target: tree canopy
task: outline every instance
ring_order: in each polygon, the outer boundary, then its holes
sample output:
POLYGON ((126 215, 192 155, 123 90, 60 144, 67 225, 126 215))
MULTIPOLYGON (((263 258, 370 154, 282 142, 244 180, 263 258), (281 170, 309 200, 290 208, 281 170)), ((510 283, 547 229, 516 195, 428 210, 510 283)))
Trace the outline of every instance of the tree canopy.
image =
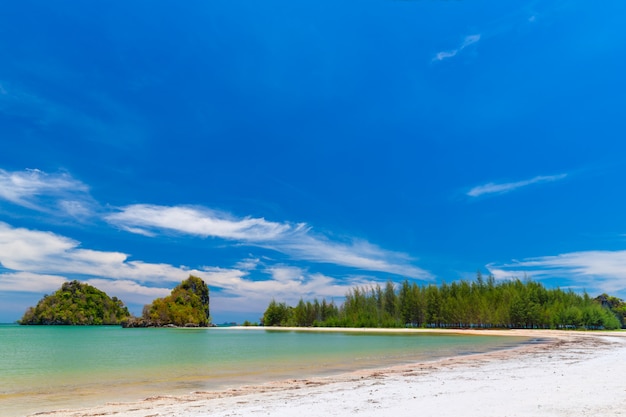
POLYGON ((25 325, 111 325, 119 324, 130 317, 130 313, 121 301, 115 297, 110 298, 106 293, 88 284, 75 281, 65 282, 60 289, 53 294, 44 296, 35 307, 30 307, 18 323, 25 325))
POLYGON ((333 303, 301 300, 294 308, 272 300, 261 319, 264 326, 318 326, 341 327, 414 327, 437 328, 495 328, 616 329, 623 326, 626 313, 626 305, 622 300, 605 295, 592 299, 585 293, 581 295, 559 289, 547 289, 540 283, 530 280, 516 280, 498 282, 491 276, 486 280, 479 274, 474 282, 463 280, 449 284, 419 286, 406 280, 398 287, 390 281, 382 288, 378 285, 367 288, 357 286, 347 293, 343 304, 338 307, 333 303))
POLYGON ((210 324, 209 289, 204 281, 200 278, 190 275, 189 278, 183 281, 179 285, 174 288, 169 296, 162 298, 155 299, 151 304, 144 306, 142 318, 138 320, 130 320, 123 324, 128 327, 165 326, 169 325, 180 326, 192 326, 205 327, 210 324))

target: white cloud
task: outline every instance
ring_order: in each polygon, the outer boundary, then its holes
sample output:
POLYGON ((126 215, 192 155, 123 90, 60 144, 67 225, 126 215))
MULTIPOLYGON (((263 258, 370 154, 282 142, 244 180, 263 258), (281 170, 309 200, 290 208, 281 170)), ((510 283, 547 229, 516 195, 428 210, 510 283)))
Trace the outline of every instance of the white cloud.
POLYGON ((298 231, 303 225, 292 225, 281 223, 269 222, 262 218, 254 218, 248 217, 241 219, 235 219, 225 213, 205 208, 181 206, 172 207, 142 204, 127 206, 119 212, 106 216, 107 221, 135 233, 149 234, 153 230, 167 230, 207 237, 215 237, 246 241, 253 241, 270 240, 285 234, 298 231))
POLYGON ((426 279, 432 277, 428 272, 411 264, 411 259, 405 254, 384 250, 368 242, 361 240, 354 240, 347 242, 334 242, 323 236, 308 233, 276 243, 272 243, 268 245, 276 250, 287 254, 295 258, 314 262, 327 263, 367 270, 391 273, 404 276, 426 279))
POLYGON ((260 260, 259 258, 250 256, 250 257, 242 260, 238 262, 235 266, 235 268, 242 270, 248 271, 255 270, 258 266, 260 264, 260 260))
POLYGON ((294 282, 298 283, 303 282, 304 278, 302 268, 296 267, 292 267, 279 265, 268 268, 267 270, 275 281, 284 283, 285 282, 294 282))
POLYGON ((558 181, 567 177, 567 174, 559 174, 561 175, 545 176, 538 176, 528 180, 506 183, 489 183, 475 187, 466 193, 471 197, 477 197, 488 194, 500 194, 516 190, 517 189, 531 185, 550 182, 558 181))
POLYGON ((74 218, 89 218, 92 214, 92 205, 86 203, 82 201, 72 200, 74 201, 61 200, 58 204, 59 208, 65 213, 70 216, 74 218))
POLYGON ((407 255, 382 249, 365 241, 359 240, 350 240, 346 242, 333 241, 323 235, 314 233, 311 228, 304 223, 283 223, 271 222, 261 218, 248 217, 239 219, 224 213, 204 208, 181 206, 132 205, 106 217, 107 221, 127 231, 149 235, 159 230, 170 231, 203 237, 217 237, 277 251, 298 260, 332 264, 372 271, 385 272, 417 278, 431 278, 430 273, 411 264, 411 260, 407 255))
POLYGON ((200 275, 211 287, 221 289, 218 297, 211 296, 211 308, 221 312, 237 312, 264 311, 270 300, 274 299, 280 302, 285 302, 294 306, 300 298, 310 301, 314 298, 330 300, 343 298, 348 291, 356 286, 369 286, 378 283, 370 277, 354 276, 339 280, 319 273, 311 273, 301 268, 285 265, 274 265, 266 269, 267 279, 254 280, 249 278, 246 272, 232 269, 207 268, 200 272, 200 275))
MULTIPOLYGON (((372 271, 385 272, 417 278, 431 278, 429 273, 411 264, 411 259, 404 254, 384 250, 365 241, 350 239, 342 241, 332 240, 321 234, 315 233, 304 223, 275 222, 253 217, 237 218, 227 213, 203 207, 183 206, 164 206, 145 204, 131 205, 105 216, 105 220, 129 232, 152 237, 159 232, 167 231, 203 237, 218 238, 274 250, 300 260, 338 265, 372 271)), ((30 170, 11 172, 0 169, 0 197, 20 206, 54 215, 59 213, 79 219, 95 216, 100 206, 90 197, 88 186, 66 174, 47 174, 39 170, 30 170)), ((87 256, 88 252, 75 248, 75 241, 52 238, 44 232, 40 232, 44 242, 55 245, 63 244, 72 248, 71 255, 77 262, 79 256, 87 256)), ((139 275, 145 266, 138 262, 125 262, 125 254, 116 254, 118 263, 123 263, 130 272, 139 275)), ((64 257, 48 259, 50 265, 64 262, 64 257)), ((85 262, 85 269, 90 268, 95 261, 85 262)), ((100 258, 104 253, 91 254, 100 258)), ((106 268, 105 272, 116 272, 106 268)), ((11 250, 19 248, 15 245, 11 250)))
MULTIPOLYGON (((166 296, 170 293, 171 289, 164 288, 143 286, 137 282, 129 280, 115 280, 99 278, 88 279, 83 281, 103 291, 112 296, 115 296, 127 303, 143 304, 151 302, 155 298, 166 296)), ((64 276, 43 274, 28 272, 12 272, 0 274, 0 291, 9 292, 52 293, 58 290, 62 284, 70 279, 64 276)))
POLYGON ((80 248, 79 243, 66 237, 49 232, 36 231, 22 228, 15 228, 0 221, 0 264, 6 268, 13 271, 68 276, 104 277, 110 279, 131 279, 139 282, 156 283, 167 283, 183 281, 192 270, 180 267, 176 267, 166 264, 145 263, 140 261, 127 261, 128 255, 120 252, 98 251, 80 248))
MULTIPOLYGON (((248 273, 235 270, 198 270, 164 264, 147 263, 139 261, 128 261, 128 255, 118 252, 97 251, 81 248, 79 242, 53 233, 13 227, 0 221, 0 265, 7 271, 0 273, 0 292, 15 292, 51 293, 57 290, 64 281, 75 279, 88 283, 127 303, 146 304, 158 297, 167 296, 173 286, 185 279, 191 274, 204 278, 211 287, 223 287, 242 298, 246 297, 245 291, 248 287, 242 277, 248 273), (238 285, 243 293, 237 292, 238 285)), ((271 290, 271 285, 267 292, 257 294, 260 298, 271 290)))
POLYGON ((495 277, 500 279, 514 277, 521 277, 525 274, 537 279, 550 278, 563 278, 569 280, 570 286, 578 288, 584 288, 590 291, 626 294, 626 251, 586 251, 567 253, 554 256, 548 256, 531 258, 500 265, 491 263, 487 267, 495 277))
POLYGON ((7 292, 23 292, 46 293, 51 293, 57 290, 67 279, 63 276, 53 275, 39 274, 28 272, 11 272, 9 273, 0 273, 0 291, 7 292))
POLYGON ((105 292, 110 295, 115 295, 121 300, 126 303, 141 304, 147 304, 157 298, 165 297, 170 294, 172 288, 152 287, 145 286, 135 281, 122 279, 116 280, 93 278, 86 281, 89 284, 105 292))
POLYGON ((458 48, 447 51, 442 51, 437 53, 433 59, 433 61, 442 61, 445 59, 451 58, 455 56, 467 47, 478 42, 481 38, 481 34, 475 34, 473 35, 466 36, 461 44, 458 48))
MULTIPOLYGON (((119 280, 100 278, 94 278, 81 280, 105 292, 111 296, 115 296, 127 304, 136 304, 140 305, 147 304, 156 298, 165 296, 170 293, 171 289, 158 287, 149 287, 134 281, 128 280, 119 280)), ((58 275, 53 275, 29 272, 10 272, 8 273, 0 273, 0 292, 9 293, 22 293, 51 294, 58 290, 64 282, 71 280, 69 277, 58 275)), ((24 312, 28 306, 21 305, 20 307, 24 312)))
POLYGON ((166 296, 174 286, 191 274, 205 279, 211 290, 211 309, 222 314, 234 313, 263 312, 272 298, 294 305, 300 299, 343 299, 346 293, 355 286, 368 286, 377 283, 376 279, 366 276, 348 276, 340 279, 317 273, 311 273, 306 269, 289 265, 279 264, 268 265, 256 258, 247 259, 238 264, 243 269, 206 266, 196 269, 128 260, 128 255, 120 252, 108 252, 81 248, 79 242, 53 233, 13 227, 0 221, 0 263, 5 270, 0 275, 0 292, 51 293, 57 290, 64 281, 75 279, 88 283, 125 302, 135 305, 147 304, 156 298, 166 296), (249 274, 252 269, 258 270, 254 278, 249 274))
POLYGON ((84 184, 65 173, 51 174, 35 169, 11 172, 0 169, 0 199, 4 199, 12 203, 29 209, 56 215, 60 213, 76 218, 84 218, 90 216, 96 204, 89 194, 89 188, 84 184))
MULTIPOLYGON (((356 285, 371 285, 374 281, 373 277, 351 276, 339 279, 311 272, 306 269, 282 264, 275 265, 270 258, 261 259, 252 255, 235 264, 234 268, 205 267, 197 269, 161 263, 150 263, 130 259, 128 254, 115 251, 100 251, 82 247, 79 241, 51 232, 15 227, 0 221, 0 291, 31 293, 54 292, 64 281, 75 279, 89 283, 126 302, 138 305, 148 303, 155 298, 167 295, 173 286, 192 274, 203 278, 212 289, 212 307, 222 312, 263 311, 271 298, 295 304, 299 298, 341 298, 356 285)), ((121 209, 104 217, 108 222, 130 232, 150 236, 163 232, 172 232, 208 238, 219 238, 237 245, 250 245, 280 252, 296 260, 332 264, 369 271, 385 272, 410 277, 431 278, 429 273, 412 265, 412 259, 404 254, 385 250, 366 241, 354 239, 337 240, 312 231, 311 227, 303 223, 275 222, 253 217, 237 218, 227 213, 202 207, 136 204, 121 209)), ((38 170, 11 172, 0 170, 0 198, 22 207, 49 214, 88 218, 102 213, 102 207, 90 197, 88 186, 66 174, 47 174, 38 170)))

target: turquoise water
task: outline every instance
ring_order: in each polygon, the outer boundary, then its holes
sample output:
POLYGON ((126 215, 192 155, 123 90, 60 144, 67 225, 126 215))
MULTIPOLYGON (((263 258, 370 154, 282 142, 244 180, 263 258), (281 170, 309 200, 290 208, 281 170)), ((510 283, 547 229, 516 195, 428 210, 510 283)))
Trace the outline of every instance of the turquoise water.
POLYGON ((438 334, 318 332, 291 332, 256 329, 123 329, 119 327, 24 326, 0 325, 0 408, 2 416, 18 416, 42 411, 100 404, 111 401, 132 401, 155 395, 186 393, 289 378, 299 378, 336 373, 359 369, 431 360, 443 357, 507 348, 525 342, 524 338, 438 334))

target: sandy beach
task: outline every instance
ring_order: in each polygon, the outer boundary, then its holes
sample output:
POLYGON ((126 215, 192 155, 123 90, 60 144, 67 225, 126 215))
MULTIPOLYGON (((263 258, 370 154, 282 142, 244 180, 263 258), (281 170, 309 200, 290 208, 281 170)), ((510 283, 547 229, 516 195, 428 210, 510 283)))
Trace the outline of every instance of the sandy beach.
MULTIPOLYGON (((504 351, 458 357, 397 367, 347 373, 337 376, 299 380, 277 381, 263 385, 242 387, 216 392, 197 392, 184 396, 159 396, 132 403, 112 403, 89 409, 46 412, 36 415, 55 417, 118 416, 143 417, 177 417, 270 415, 275 416, 382 416, 482 416, 611 416, 626 415, 626 383, 622 380, 626 372, 626 332, 583 332, 511 330, 487 333, 540 338, 542 342, 504 351)), ((486 334, 480 331, 462 331, 468 333, 486 334)))

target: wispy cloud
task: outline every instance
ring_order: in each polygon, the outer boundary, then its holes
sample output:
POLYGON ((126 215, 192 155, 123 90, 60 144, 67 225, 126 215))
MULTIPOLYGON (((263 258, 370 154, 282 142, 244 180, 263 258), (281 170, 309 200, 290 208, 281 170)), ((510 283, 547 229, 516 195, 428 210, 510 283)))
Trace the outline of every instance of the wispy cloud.
POLYGON ((94 209, 97 205, 89 193, 89 188, 83 183, 75 179, 67 173, 48 174, 36 169, 10 172, 0 168, 0 198, 25 208, 55 215, 61 214, 76 218, 83 218, 91 216, 94 209))
POLYGON ((205 208, 181 206, 133 205, 121 209, 119 212, 106 216, 107 221, 130 232, 152 235, 159 232, 175 232, 204 237, 215 237, 235 241, 242 244, 261 247, 283 253, 297 260, 332 264, 372 271, 384 272, 418 278, 430 278, 430 273, 412 265, 411 260, 407 255, 382 249, 365 241, 353 239, 342 241, 332 240, 326 236, 313 232, 312 228, 304 223, 271 222, 261 218, 237 218, 231 215, 205 208))
POLYGON ((350 276, 339 279, 311 272, 304 268, 282 264, 266 264, 258 260, 249 260, 230 268, 203 266, 196 269, 128 260, 128 255, 117 252, 98 251, 84 248, 75 240, 53 233, 14 227, 0 221, 0 292, 47 293, 57 290, 63 282, 73 279, 79 279, 127 302, 138 305, 149 303, 155 298, 167 295, 173 286, 192 274, 203 278, 211 289, 211 307, 222 313, 263 311, 272 298, 291 303, 297 302, 299 298, 342 298, 354 285, 369 286, 377 282, 374 278, 365 276, 350 276), (254 279, 247 268, 258 269, 254 279))
MULTIPOLYGON (((88 186, 66 173, 49 174, 36 169, 12 172, 0 169, 0 198, 22 207, 56 216, 69 216, 77 219, 98 218, 102 215, 107 222, 131 233, 153 236, 163 233, 177 233, 206 238, 216 238, 235 243, 261 247, 285 254, 296 260, 337 265, 365 270, 390 273, 409 277, 426 279, 432 277, 428 272, 412 264, 413 260, 406 254, 385 250, 362 239, 347 238, 337 239, 316 232, 307 223, 276 222, 257 217, 237 217, 225 212, 200 206, 165 206, 146 204, 134 204, 105 214, 104 209, 90 195, 88 186)), ((74 255, 87 252, 74 251, 74 255)))
POLYGON ((333 241, 323 235, 316 235, 310 231, 297 236, 292 236, 284 240, 269 243, 265 246, 271 248, 297 259, 301 259, 314 262, 327 263, 357 268, 364 270, 385 272, 403 276, 426 279, 431 278, 430 273, 413 265, 410 257, 403 253, 388 251, 366 241, 357 239, 350 239, 346 241, 333 241))
POLYGON ((247 217, 239 219, 233 217, 226 213, 201 207, 175 206, 171 207, 145 204, 127 206, 120 211, 106 216, 107 221, 131 232, 150 235, 156 230, 166 230, 206 237, 215 237, 227 239, 246 241, 258 241, 271 240, 277 237, 300 231, 304 226, 300 224, 292 225, 283 223, 269 222, 262 218, 247 217))
POLYGON ((573 288, 585 289, 589 291, 613 293, 626 293, 626 250, 620 251, 588 251, 574 252, 551 256, 529 258, 504 264, 489 264, 487 267, 496 278, 520 277, 526 274, 536 279, 553 278, 567 279, 573 288))
POLYGON ((348 290, 356 285, 370 285, 380 280, 362 271, 382 272, 407 277, 428 279, 432 276, 426 271, 413 265, 414 260, 405 254, 387 250, 361 239, 332 237, 315 231, 305 223, 277 222, 258 217, 238 217, 225 212, 200 206, 165 206, 138 204, 116 209, 105 208, 91 197, 88 186, 66 173, 48 174, 38 170, 10 172, 0 169, 0 199, 27 209, 56 216, 68 216, 100 219, 129 232, 151 236, 166 233, 172 233, 222 240, 225 245, 257 247, 287 255, 295 265, 287 265, 284 259, 279 263, 266 257, 260 257, 250 253, 233 265, 190 267, 130 260, 130 254, 114 251, 104 251, 85 248, 79 241, 56 233, 17 227, 0 221, 0 292, 41 293, 54 291, 66 280, 77 279, 91 284, 131 304, 140 305, 167 294, 173 286, 191 274, 204 278, 212 290, 212 307, 224 313, 262 311, 272 298, 294 304, 300 298, 342 298, 348 290), (345 268, 339 276, 333 277, 309 269, 311 263, 339 265, 345 268))
POLYGON ((461 44, 456 48, 451 50, 443 51, 438 52, 433 59, 433 61, 442 61, 454 57, 463 50, 469 46, 479 42, 481 38, 481 34, 474 34, 465 37, 461 44))
POLYGON ((54 291, 60 287, 63 282, 67 281, 67 278, 58 275, 34 273, 30 272, 19 271, 17 272, 12 272, 0 273, 0 291, 5 292, 21 292, 44 293, 48 293, 54 291))
MULTIPOLYGON (((150 303, 155 299, 168 295, 171 291, 170 287, 157 286, 157 287, 143 285, 141 282, 129 279, 118 279, 94 278, 87 278, 85 282, 111 295, 115 295, 125 303, 143 305, 150 303)), ((187 278, 187 275, 180 280, 187 278)))
POLYGON ((252 279, 243 271, 232 269, 213 268, 205 267, 201 273, 211 286, 220 288, 220 294, 216 299, 212 298, 212 306, 223 312, 240 312, 263 311, 271 299, 292 304, 297 303, 300 298, 309 299, 316 297, 320 299, 324 298, 329 301, 335 299, 342 299, 349 290, 356 286, 367 286, 374 285, 378 282, 371 277, 363 276, 354 276, 344 277, 340 280, 320 273, 310 273, 307 269, 281 264, 269 266, 263 270, 264 279, 252 279))
MULTIPOLYGON (((128 254, 85 249, 80 247, 80 243, 72 239, 54 233, 15 227, 0 221, 0 264, 12 273, 2 275, 1 281, 5 288, 8 282, 15 282, 15 278, 7 279, 14 276, 22 277, 26 274, 37 274, 39 279, 54 285, 58 284, 58 277, 82 277, 86 279, 131 280, 137 282, 161 285, 180 281, 193 271, 182 267, 176 267, 166 264, 145 263, 140 261, 128 261, 128 254)), ((22 291, 29 286, 24 282, 22 286, 15 287, 15 291, 22 291)))
POLYGON ((546 176, 538 176, 531 179, 516 182, 502 183, 489 183, 475 187, 468 191, 467 195, 471 197, 477 197, 488 194, 500 194, 512 191, 528 186, 536 184, 558 181, 566 178, 568 174, 558 174, 560 175, 546 176))

